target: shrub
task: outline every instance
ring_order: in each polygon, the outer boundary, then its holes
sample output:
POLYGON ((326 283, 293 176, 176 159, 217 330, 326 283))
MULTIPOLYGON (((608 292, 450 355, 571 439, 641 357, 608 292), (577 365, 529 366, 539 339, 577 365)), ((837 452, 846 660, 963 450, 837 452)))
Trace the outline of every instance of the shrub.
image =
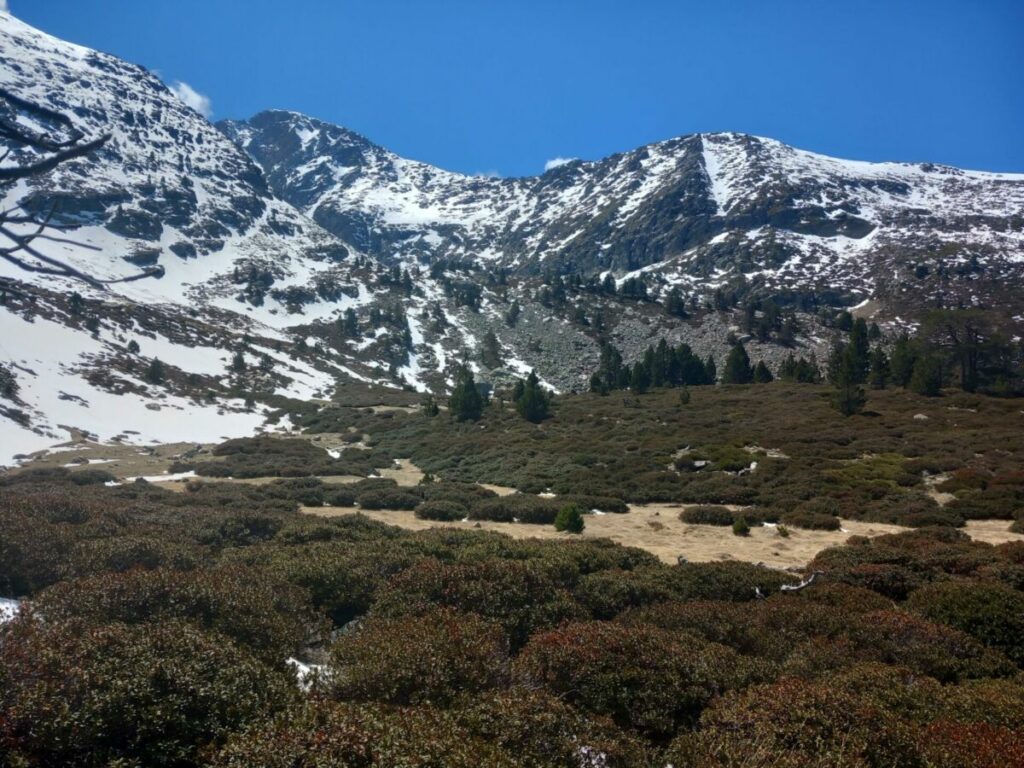
POLYGON ((415 517, 422 519, 441 521, 456 521, 464 519, 467 515, 467 511, 464 506, 456 502, 450 501, 438 500, 434 501, 424 501, 415 508, 415 517))
POLYGON ((583 768, 645 768, 654 764, 654 755, 634 736, 628 735, 605 718, 589 717, 557 698, 541 690, 515 687, 509 690, 495 691, 481 696, 456 713, 459 723, 473 734, 515 756, 522 768, 546 768, 550 766, 579 766, 583 768))
POLYGON ((536 565, 506 560, 484 560, 476 563, 458 564, 445 564, 435 561, 422 562, 394 576, 373 604, 373 614, 384 617, 421 615, 438 607, 449 607, 495 621, 504 628, 515 648, 522 645, 533 632, 582 615, 582 610, 553 578, 536 565))
POLYGON ((691 507, 687 507, 680 513, 679 518, 683 523, 725 526, 733 525, 735 518, 734 514, 726 507, 714 505, 699 505, 691 507))
POLYGON ((823 530, 836 531, 841 529, 841 521, 837 516, 810 511, 802 511, 798 509, 781 517, 781 522, 788 526, 811 530, 823 530))
POLYGON ((39 612, 49 620, 61 621, 76 618, 94 626, 118 622, 135 625, 178 619, 229 637, 272 663, 279 663, 296 652, 309 640, 326 631, 321 617, 312 610, 307 592, 284 581, 265 571, 236 566, 183 572, 169 570, 135 571, 119 574, 109 574, 58 584, 42 593, 35 602, 39 612))
POLYGON ((578 534, 583 532, 585 525, 583 514, 579 506, 573 504, 569 504, 562 507, 558 513, 554 521, 554 526, 557 531, 578 534))
POLYGON ((747 536, 750 532, 750 527, 745 518, 746 517, 740 516, 732 523, 732 531, 734 535, 741 536, 747 536))
POLYGON ((532 524, 551 525, 558 513, 560 506, 556 500, 523 494, 515 494, 507 496, 484 499, 470 508, 469 517, 474 520, 488 520, 498 522, 519 522, 532 524))
POLYGON ((331 650, 330 686, 333 695, 343 699, 370 700, 393 704, 449 704, 459 695, 483 690, 503 684, 506 680, 508 659, 505 641, 500 627, 471 614, 460 614, 448 609, 438 609, 418 616, 393 619, 369 617, 356 630, 344 633, 331 650))
POLYGON ((315 700, 233 736, 212 762, 212 768, 335 768, 478 768, 485 765, 497 768, 518 768, 521 764, 512 756, 474 735, 456 722, 453 713, 428 707, 395 708, 374 704, 344 704, 315 700))
POLYGON ((198 751, 221 743, 229 733, 295 700, 295 690, 282 666, 273 671, 223 636, 208 634, 182 623, 159 623, 142 626, 113 625, 90 627, 80 622, 42 621, 25 615, 3 629, 0 645, 0 739, 14 765, 122 765, 185 766, 198 764, 198 751))
POLYGON ((918 741, 921 753, 929 768, 1002 768, 1015 765, 1024 765, 1024 733, 1018 730, 981 723, 958 723, 946 721, 937 721, 924 729, 918 741))
POLYGON ((1018 665, 1024 665, 1024 593, 998 584, 966 583, 960 580, 927 585, 911 594, 905 606, 932 621, 947 625, 965 632, 986 645, 1001 650, 1018 665))
POLYGON ((943 682, 955 682, 964 679, 1005 676, 1013 673, 1015 668, 1003 655, 989 650, 965 633, 944 625, 932 623, 903 611, 877 611, 860 614, 852 621, 848 634, 865 658, 908 667, 920 673, 929 675, 943 682))
POLYGON ((790 679, 725 694, 703 713, 697 733, 681 735, 674 741, 663 759, 674 765, 725 766, 769 765, 792 766, 845 766, 918 765, 912 729, 897 719, 880 717, 877 709, 856 696, 828 684, 790 679))
POLYGON ((691 637, 643 627, 629 627, 605 622, 574 623, 533 637, 516 660, 513 668, 517 679, 529 686, 542 686, 553 694, 589 711, 609 716, 621 726, 635 728, 652 735, 669 735, 681 726, 693 722, 709 701, 729 688, 744 686, 757 677, 757 665, 745 662, 729 649, 691 637))
POLYGON ((420 497, 412 493, 396 490, 370 490, 359 494, 355 500, 359 507, 370 510, 379 510, 383 509, 396 510, 413 510, 423 501, 420 497))

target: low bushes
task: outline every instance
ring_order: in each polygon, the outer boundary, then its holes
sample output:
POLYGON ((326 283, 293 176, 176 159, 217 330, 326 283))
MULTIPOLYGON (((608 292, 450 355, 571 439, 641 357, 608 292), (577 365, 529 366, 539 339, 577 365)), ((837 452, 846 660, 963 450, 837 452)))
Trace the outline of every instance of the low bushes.
POLYGON ((471 520, 488 520, 498 522, 517 522, 545 525, 552 525, 562 504, 555 499, 518 494, 487 499, 476 504, 470 509, 469 516, 471 520))
POLYGON ((961 630, 986 645, 1000 650, 1018 665, 1024 666, 1024 593, 998 584, 955 582, 932 583, 912 593, 907 602, 907 607, 928 619, 961 630))
POLYGON ((467 515, 466 507, 454 501, 440 500, 429 500, 421 503, 415 509, 416 518, 440 521, 455 521, 464 519, 467 515))
POLYGON ((331 664, 328 684, 332 695, 341 699, 378 701, 393 704, 430 703, 436 705, 449 705, 455 697, 499 686, 507 682, 508 666, 507 644, 499 626, 471 614, 462 614, 445 607, 419 615, 392 619, 372 617, 362 622, 358 628, 342 635, 331 651, 331 664))
POLYGON ((79 619, 92 627, 113 623, 144 624, 170 620, 182 620, 227 637, 274 664, 294 654, 309 640, 327 632, 321 617, 312 610, 307 592, 274 576, 271 572, 238 566, 190 571, 155 570, 110 574, 58 584, 42 593, 34 603, 40 614, 53 621, 79 619))
POLYGON ((185 623, 159 623, 136 626, 117 624, 92 627, 81 622, 40 621, 30 615, 10 623, 0 633, 0 741, 12 765, 127 765, 186 766, 199 764, 199 752, 222 743, 228 734, 295 702, 296 692, 282 663, 272 670, 223 636, 211 635, 185 623))
POLYGON ((723 526, 731 526, 735 519, 733 512, 726 507, 714 505, 699 505, 688 507, 681 511, 679 517, 683 523, 723 526))
POLYGON ((809 511, 802 511, 798 510, 782 515, 780 522, 786 526, 811 530, 821 530, 836 531, 841 528, 841 522, 839 518, 833 515, 809 511))
POLYGON ((355 500, 359 507, 370 510, 390 509, 395 510, 414 510, 422 501, 418 495, 400 490, 370 490, 359 494, 355 500))
POLYGON ((581 617, 583 612, 567 592, 548 574, 536 565, 508 560, 485 560, 477 563, 445 564, 435 561, 425 561, 407 569, 391 579, 374 604, 373 614, 384 617, 421 615, 438 607, 448 607, 495 621, 505 629, 513 647, 521 646, 530 634, 540 629, 555 625, 567 619, 581 617))
POLYGON ((619 726, 635 728, 651 735, 670 735, 683 725, 694 722, 709 701, 729 688, 743 687, 758 677, 758 664, 744 661, 729 649, 691 637, 643 627, 630 627, 604 622, 572 623, 533 637, 515 661, 514 672, 518 680, 529 686, 539 686, 586 710, 611 717, 619 726))

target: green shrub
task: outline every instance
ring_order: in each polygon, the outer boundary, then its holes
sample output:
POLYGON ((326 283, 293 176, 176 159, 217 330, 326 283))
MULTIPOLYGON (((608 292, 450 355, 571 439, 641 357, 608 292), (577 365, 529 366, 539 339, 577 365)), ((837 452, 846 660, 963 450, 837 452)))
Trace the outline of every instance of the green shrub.
POLYGON ((697 639, 650 628, 624 626, 605 622, 574 623, 533 637, 515 661, 514 672, 518 680, 529 686, 539 686, 585 710, 610 717, 620 726, 634 728, 652 735, 668 736, 681 726, 694 722, 709 701, 729 688, 742 687, 757 679, 758 665, 744 661, 729 649, 697 639))
POLYGON ((514 648, 522 645, 531 633, 569 619, 583 616, 582 610, 551 576, 537 565, 506 560, 484 560, 480 562, 461 564, 445 564, 435 561, 422 562, 394 576, 377 598, 373 606, 373 614, 384 617, 421 615, 438 607, 449 607, 495 621, 505 629, 514 648))
POLYGON ((394 490, 371 490, 360 493, 355 500, 360 508, 371 510, 389 509, 394 510, 413 510, 423 501, 419 496, 409 492, 394 490))
POLYGON ((841 522, 839 518, 832 515, 809 511, 802 511, 798 508, 792 512, 784 515, 780 519, 783 524, 793 527, 814 530, 828 530, 835 531, 841 529, 841 522))
POLYGON ((123 765, 178 766, 199 765, 199 752, 221 743, 229 734, 293 702, 297 696, 282 662, 273 670, 225 638, 182 623, 158 623, 141 626, 111 625, 91 627, 80 622, 40 621, 30 615, 10 623, 0 633, 0 740, 12 765, 123 765))
POLYGON ((562 507, 558 513, 554 521, 554 526, 557 531, 578 534, 583 532, 585 525, 583 514, 579 506, 575 504, 569 504, 562 507))
POLYGON ((750 527, 744 516, 738 516, 732 525, 732 531, 734 535, 741 536, 747 536, 750 532, 750 527))
POLYGON ((423 703, 447 705, 461 695, 503 685, 507 678, 508 659, 505 641, 500 627, 471 614, 460 614, 446 608, 427 612, 418 616, 395 618, 368 618, 355 631, 345 632, 331 650, 331 665, 328 678, 332 695, 342 699, 365 700, 404 705, 423 703))
POLYGON ((397 708, 376 704, 349 704, 314 700, 301 707, 290 710, 270 720, 258 723, 242 733, 234 735, 211 763, 212 768, 396 768, 477 768, 487 765, 496 768, 520 768, 522 764, 513 756, 473 734, 457 723, 453 713, 426 706, 397 708))
POLYGON ((733 513, 727 507, 712 505, 699 505, 683 509, 680 513, 679 518, 683 523, 724 526, 732 526, 736 519, 733 513))
POLYGON ((456 521, 464 519, 467 515, 466 507, 454 501, 436 500, 432 501, 424 501, 415 508, 415 517, 422 519, 441 521, 456 521))
POLYGON ((933 621, 953 627, 966 633, 988 646, 1001 650, 1018 665, 1024 665, 1024 596, 1021 592, 998 584, 972 583, 960 581, 950 581, 927 585, 911 594, 906 607, 933 621))
POLYGON ((188 571, 138 570, 60 583, 43 592, 34 602, 41 615, 56 621, 79 619, 93 626, 115 623, 142 624, 171 620, 187 621, 201 628, 226 636, 273 664, 297 653, 306 642, 326 632, 322 618, 312 610, 307 593, 266 571, 236 566, 188 571))

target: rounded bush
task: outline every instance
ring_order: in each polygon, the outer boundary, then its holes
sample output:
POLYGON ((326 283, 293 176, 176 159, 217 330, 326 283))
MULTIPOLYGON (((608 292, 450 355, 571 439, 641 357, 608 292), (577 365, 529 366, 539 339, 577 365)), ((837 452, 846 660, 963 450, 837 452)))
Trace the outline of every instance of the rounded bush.
POLYGON ((359 494, 355 500, 360 508, 371 510, 414 510, 423 500, 415 494, 397 490, 371 490, 359 494))
POLYGON ((310 639, 326 632, 322 617, 313 611, 306 591, 262 570, 235 566, 191 571, 137 570, 60 583, 42 593, 35 602, 38 611, 49 620, 80 619, 93 626, 119 622, 127 624, 145 624, 178 618, 231 638, 275 664, 294 654, 310 639))
POLYGON ((516 678, 526 686, 541 686, 553 694, 589 711, 611 717, 620 726, 634 728, 655 736, 668 736, 683 725, 694 722, 709 701, 729 688, 742 687, 757 679, 760 665, 743 659, 727 648, 689 636, 646 627, 629 627, 607 621, 569 624, 533 637, 513 664, 516 678))
POLYGON ((418 616, 398 618, 368 618, 357 629, 343 634, 331 650, 330 685, 332 694, 341 699, 378 701, 393 704, 448 704, 460 695, 499 686, 506 680, 508 660, 506 644, 501 628, 472 614, 460 614, 450 609, 438 609, 418 616))
POLYGON ((275 671, 223 636, 208 634, 186 623, 91 626, 80 622, 44 621, 25 615, 0 631, 0 739, 14 765, 119 765, 184 766, 198 764, 198 753, 223 741, 228 734, 296 700, 296 691, 282 662, 275 671))
POLYGON ((415 508, 415 516, 420 519, 450 522, 464 519, 467 515, 466 507, 456 502, 440 500, 424 501, 415 508))
POLYGON ((312 701, 302 707, 285 712, 272 720, 259 723, 232 738, 210 763, 211 768, 394 768, 479 768, 486 765, 495 768, 521 768, 522 763, 496 746, 478 737, 457 723, 452 713, 428 707, 393 708, 377 704, 359 704, 312 701))
POLYGON ((731 510, 723 506, 711 505, 698 505, 692 507, 688 507, 680 512, 679 518, 683 523, 723 526, 732 526, 736 518, 731 510))
POLYGON ((950 581, 927 585, 911 594, 906 604, 907 608, 931 620, 963 631, 986 645, 1000 650, 1018 665, 1024 665, 1024 593, 998 584, 974 583, 959 581, 950 581))
POLYGON ((788 526, 810 530, 821 530, 836 531, 841 529, 841 521, 837 516, 810 511, 801 511, 798 506, 797 510, 783 515, 780 519, 782 523, 788 526))
POLYGON ((395 617, 424 614, 438 607, 448 607, 495 621, 505 629, 514 648, 522 645, 530 634, 540 629, 555 625, 567 619, 583 617, 583 610, 564 589, 560 588, 554 578, 537 565, 508 560, 487 559, 479 562, 462 564, 445 564, 432 560, 424 561, 394 576, 380 594, 373 606, 373 614, 385 617, 395 617))

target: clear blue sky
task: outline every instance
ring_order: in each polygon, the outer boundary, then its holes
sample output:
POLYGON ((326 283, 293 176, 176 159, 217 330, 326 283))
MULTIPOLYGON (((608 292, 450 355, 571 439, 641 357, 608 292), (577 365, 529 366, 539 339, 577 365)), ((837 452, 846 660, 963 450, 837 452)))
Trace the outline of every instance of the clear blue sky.
POLYGON ((682 0, 289 0, 9 0, 12 13, 48 32, 156 69, 166 81, 182 80, 211 98, 215 118, 242 118, 268 107, 293 109, 346 126, 406 156, 467 173, 534 174, 555 156, 595 158, 673 136, 700 131, 733 130, 774 137, 800 147, 854 159, 932 161, 985 170, 1024 171, 1024 0, 903 1, 763 0, 686 2, 682 0))

